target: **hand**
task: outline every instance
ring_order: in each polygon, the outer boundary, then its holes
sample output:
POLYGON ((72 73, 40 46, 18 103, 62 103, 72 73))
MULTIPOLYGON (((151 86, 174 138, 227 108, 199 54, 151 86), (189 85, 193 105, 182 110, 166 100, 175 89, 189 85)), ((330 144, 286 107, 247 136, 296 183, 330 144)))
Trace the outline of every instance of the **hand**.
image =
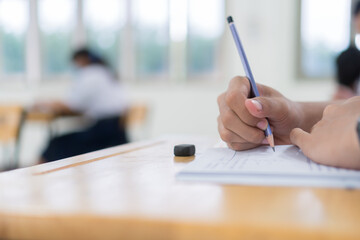
POLYGON ((35 111, 43 113, 53 113, 53 108, 52 110, 51 102, 39 101, 32 105, 30 110, 35 111))
POLYGON ((38 102, 33 105, 32 109, 35 111, 37 111, 50 114, 56 114, 54 115, 60 114, 58 115, 72 113, 73 111, 64 103, 60 101, 49 101, 47 102, 38 102))
POLYGON ((291 142, 299 147, 307 157, 318 163, 338 167, 360 169, 360 147, 356 129, 357 120, 360 115, 360 97, 354 97, 341 104, 333 104, 326 107, 323 113, 323 118, 318 123, 313 126, 312 130, 308 133, 298 128, 294 129, 291 133, 291 142))
POLYGON ((244 77, 235 77, 230 82, 228 90, 218 97, 218 102, 220 114, 218 118, 218 130, 222 139, 227 143, 229 147, 235 150, 243 150, 253 148, 263 144, 268 144, 265 138, 264 131, 268 123, 267 118, 273 133, 275 144, 290 144, 289 134, 292 129, 300 126, 303 115, 300 104, 290 101, 274 89, 258 84, 257 86, 261 96, 256 98, 248 99, 250 95, 250 85, 248 79, 244 77))

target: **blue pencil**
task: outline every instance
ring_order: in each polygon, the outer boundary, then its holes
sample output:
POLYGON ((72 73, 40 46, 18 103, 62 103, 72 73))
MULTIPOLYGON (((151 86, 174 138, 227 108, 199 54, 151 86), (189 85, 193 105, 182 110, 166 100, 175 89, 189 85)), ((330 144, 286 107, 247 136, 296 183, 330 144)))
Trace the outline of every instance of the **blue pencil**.
MULTIPOLYGON (((231 16, 230 15, 227 19, 235 43, 243 65, 245 72, 246 75, 250 83, 252 92, 255 97, 256 97, 260 96, 253 76, 251 69, 249 64, 243 47, 240 39, 237 32, 235 25, 231 16)), ((266 130, 264 131, 265 135, 266 138, 273 150, 275 152, 275 148, 273 135, 270 127, 268 123, 266 130)))

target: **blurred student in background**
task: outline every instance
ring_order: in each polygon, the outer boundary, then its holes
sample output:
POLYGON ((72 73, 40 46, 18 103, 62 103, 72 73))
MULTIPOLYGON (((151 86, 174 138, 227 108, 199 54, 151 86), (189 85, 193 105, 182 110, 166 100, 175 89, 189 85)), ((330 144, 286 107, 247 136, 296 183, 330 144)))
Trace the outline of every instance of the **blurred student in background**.
POLYGON ((48 162, 73 156, 105 148, 123 144, 128 142, 125 129, 122 123, 121 119, 127 109, 127 103, 124 91, 120 84, 117 82, 116 75, 109 67, 105 61, 84 47, 73 53, 72 61, 76 69, 73 83, 65 101, 55 101, 35 104, 37 108, 46 109, 56 114, 67 114, 76 113, 81 114, 94 121, 93 125, 81 131, 71 133, 53 138, 49 143, 42 155, 41 162, 48 162))
MULTIPOLYGON (((356 46, 352 45, 350 47, 340 54, 336 60, 337 74, 337 79, 338 85, 335 93, 333 98, 336 100, 341 99, 346 99, 355 96, 360 95, 360 51, 356 46)), ((360 0, 355 6, 353 20, 356 34, 360 34, 360 0)))

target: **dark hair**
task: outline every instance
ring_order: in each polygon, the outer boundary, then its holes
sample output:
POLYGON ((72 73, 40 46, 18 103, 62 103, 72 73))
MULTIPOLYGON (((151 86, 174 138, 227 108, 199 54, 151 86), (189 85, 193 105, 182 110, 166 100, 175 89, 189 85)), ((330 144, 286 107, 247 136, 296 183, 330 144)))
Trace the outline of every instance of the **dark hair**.
POLYGON ((357 16, 360 12, 360 1, 359 1, 355 4, 354 11, 354 16, 357 16))
POLYGON ((338 56, 336 60, 337 70, 337 79, 339 84, 347 86, 351 88, 353 88, 356 81, 360 76, 360 52, 355 46, 351 46, 343 52, 338 56))
POLYGON ((81 48, 73 52, 72 59, 73 61, 77 59, 78 58, 85 57, 83 58, 88 58, 90 62, 90 64, 98 64, 103 65, 108 67, 108 65, 106 61, 98 55, 96 54, 92 51, 87 48, 81 48))
POLYGON ((101 57, 93 51, 85 47, 83 47, 73 52, 72 56, 72 60, 74 61, 78 58, 79 58, 83 57, 88 59, 91 65, 92 64, 99 64, 105 67, 112 73, 115 78, 118 78, 118 76, 117 72, 113 70, 106 60, 101 57))

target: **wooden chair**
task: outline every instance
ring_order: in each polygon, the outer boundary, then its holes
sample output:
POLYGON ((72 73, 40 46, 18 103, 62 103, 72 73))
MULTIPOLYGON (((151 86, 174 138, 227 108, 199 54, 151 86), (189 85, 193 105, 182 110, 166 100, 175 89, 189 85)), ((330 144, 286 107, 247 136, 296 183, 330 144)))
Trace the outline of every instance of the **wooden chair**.
POLYGON ((22 106, 16 105, 0 105, 0 143, 3 148, 3 154, 5 162, 7 161, 7 165, 5 165, 5 169, 12 169, 18 167, 19 149, 19 140, 21 129, 23 124, 24 116, 24 110, 22 106), (13 145, 13 154, 8 154, 8 149, 13 145))
POLYGON ((130 135, 131 140, 139 140, 142 138, 146 138, 148 134, 148 117, 149 109, 148 105, 141 103, 135 103, 130 106, 125 115, 124 120, 125 127, 130 135))
POLYGON ((132 104, 134 105, 130 106, 126 114, 125 115, 125 126, 128 127, 132 127, 141 125, 145 123, 147 117, 148 109, 147 105, 143 104, 132 104))

